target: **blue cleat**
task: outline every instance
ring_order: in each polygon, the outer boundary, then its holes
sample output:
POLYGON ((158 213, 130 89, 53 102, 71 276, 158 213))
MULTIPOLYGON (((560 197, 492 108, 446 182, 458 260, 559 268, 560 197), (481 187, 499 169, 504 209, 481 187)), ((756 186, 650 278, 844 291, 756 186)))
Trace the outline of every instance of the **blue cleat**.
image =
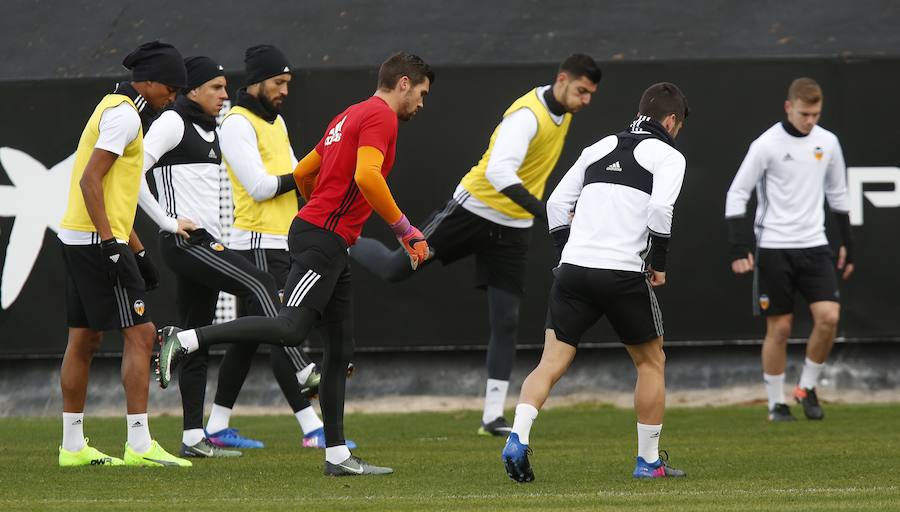
POLYGON ((508 476, 515 481, 522 483, 530 482, 534 480, 534 475, 528 457, 532 452, 528 445, 522 444, 519 440, 519 436, 515 433, 511 433, 502 452, 502 457, 508 476))
POLYGON ((685 472, 668 466, 668 454, 664 451, 660 451, 660 456, 658 460, 653 463, 647 463, 640 455, 636 460, 636 465, 632 475, 634 478, 645 479, 677 477, 682 477, 687 476, 685 472))
POLYGON ((257 448, 264 448, 264 443, 260 441, 244 437, 239 434, 238 429, 231 428, 227 428, 214 433, 209 433, 204 430, 207 439, 215 446, 226 448, 240 448, 244 449, 257 448))
MULTIPOLYGON (((307 448, 314 448, 325 449, 326 447, 324 428, 322 427, 304 435, 302 441, 302 447, 307 448)), ((351 450, 357 448, 356 442, 345 438, 346 447, 351 450)))

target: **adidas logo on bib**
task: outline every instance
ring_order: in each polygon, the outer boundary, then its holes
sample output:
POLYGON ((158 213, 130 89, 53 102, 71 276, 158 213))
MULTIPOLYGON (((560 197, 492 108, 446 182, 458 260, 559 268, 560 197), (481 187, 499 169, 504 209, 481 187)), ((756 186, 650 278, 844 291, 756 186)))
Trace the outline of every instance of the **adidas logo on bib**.
POLYGON ((217 158, 217 156, 214 150, 215 149, 210 149, 210 151, 208 155, 208 158, 215 159, 217 158))
POLYGON ((622 168, 618 160, 612 164, 606 167, 606 170, 611 171, 617 172, 621 172, 622 168))

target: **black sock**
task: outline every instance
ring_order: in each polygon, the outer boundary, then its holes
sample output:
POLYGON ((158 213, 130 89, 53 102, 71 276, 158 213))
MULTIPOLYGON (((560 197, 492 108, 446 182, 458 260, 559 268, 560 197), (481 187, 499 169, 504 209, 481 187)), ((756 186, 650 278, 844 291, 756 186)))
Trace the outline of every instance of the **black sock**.
POLYGON ((319 327, 324 338, 324 353, 322 373, 320 388, 320 403, 324 423, 326 446, 330 447, 345 444, 343 423, 347 365, 352 361, 354 346, 352 323, 352 318, 349 317, 341 321, 325 323, 319 327))
POLYGON ((509 381, 515 357, 517 332, 519 320, 519 308, 521 297, 511 292, 494 287, 488 287, 488 303, 491 334, 487 354, 487 364, 488 378, 509 381))

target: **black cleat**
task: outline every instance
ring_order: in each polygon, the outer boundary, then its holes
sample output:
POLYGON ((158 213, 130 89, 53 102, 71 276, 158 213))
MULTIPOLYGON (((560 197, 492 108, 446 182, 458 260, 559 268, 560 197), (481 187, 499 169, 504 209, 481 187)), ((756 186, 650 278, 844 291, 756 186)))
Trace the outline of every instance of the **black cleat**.
POLYGON ((772 422, 778 422, 795 421, 796 419, 791 412, 789 406, 784 403, 778 403, 769 412, 768 416, 768 420, 772 422))
POLYGON ((480 436, 508 436, 511 432, 511 428, 504 417, 499 417, 494 420, 486 424, 482 423, 477 432, 480 436))
POLYGON ((822 420, 824 417, 824 412, 818 400, 815 388, 804 389, 797 386, 793 392, 793 396, 798 403, 802 405, 805 415, 808 420, 822 420))
POLYGON ((327 476, 349 476, 372 475, 384 475, 393 473, 393 468, 375 466, 367 463, 357 457, 351 455, 349 458, 338 464, 332 464, 326 460, 324 464, 324 474, 327 476))

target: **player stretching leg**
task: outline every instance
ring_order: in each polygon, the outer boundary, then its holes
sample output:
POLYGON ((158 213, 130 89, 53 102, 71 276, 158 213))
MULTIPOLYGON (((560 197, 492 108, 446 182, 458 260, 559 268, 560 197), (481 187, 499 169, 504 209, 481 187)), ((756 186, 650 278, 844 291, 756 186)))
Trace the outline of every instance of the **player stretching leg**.
MULTIPOLYGON (((507 436, 510 429, 503 412, 515 356, 520 304, 525 291, 524 277, 529 247, 530 230, 535 218, 546 220, 546 210, 541 200, 546 182, 554 168, 562 150, 573 115, 589 104, 601 78, 601 72, 594 60, 586 55, 575 53, 561 63, 553 83, 530 90, 515 101, 504 113, 481 160, 464 176, 446 205, 433 213, 423 228, 434 258, 447 265, 471 255, 476 259, 478 287, 487 290, 490 331, 486 361, 487 376, 482 420, 477 432, 481 435, 507 436)), ((412 276, 404 251, 389 249, 378 241, 362 237, 350 253, 357 262, 387 281, 396 282, 412 276)))
POLYGON ((163 343, 159 360, 160 383, 167 384, 173 366, 182 355, 213 344, 258 342, 276 344, 299 345, 315 326, 325 339, 320 397, 326 440, 324 471, 326 475, 345 476, 392 473, 392 469, 370 465, 352 455, 344 440, 343 423, 346 370, 353 352, 352 293, 348 249, 358 238, 363 225, 374 209, 390 226, 408 255, 412 269, 427 258, 428 246, 421 232, 411 225, 394 201, 385 179, 394 164, 398 121, 411 119, 422 106, 434 78, 431 68, 417 56, 399 52, 386 60, 379 69, 378 88, 373 97, 349 107, 331 121, 318 145, 298 163, 294 175, 301 192, 308 201, 293 220, 288 240, 292 266, 285 289, 285 304, 276 318, 246 317, 231 322, 185 331, 168 326, 162 330, 163 343))
POLYGON ((845 281, 853 272, 853 243, 850 225, 845 163, 839 141, 833 133, 817 125, 822 109, 822 90, 814 80, 800 77, 790 85, 785 103, 786 120, 774 125, 753 142, 727 193, 726 214, 733 251, 732 269, 737 275, 753 271, 754 314, 766 316, 766 332, 762 349, 762 362, 770 421, 791 421, 795 419, 785 401, 784 387, 787 343, 792 327, 795 292, 799 292, 808 303, 813 320, 813 328, 807 344, 805 363, 792 397, 802 405, 806 418, 817 421, 825 417, 814 388, 832 348, 840 314, 839 292, 835 265, 845 281), (841 239, 836 263, 825 233, 823 203, 826 199, 837 221, 841 239), (758 203, 755 219, 757 255, 750 254, 752 242, 744 220, 747 202, 755 186, 758 203))
POLYGON ((637 368, 634 404, 637 416, 638 450, 634 478, 684 477, 684 472, 670 467, 659 455, 658 446, 665 406, 663 331, 662 317, 653 288, 665 284, 666 259, 674 205, 681 189, 686 162, 673 143, 688 114, 687 102, 681 91, 672 83, 658 83, 646 89, 640 101, 638 117, 631 123, 630 130, 606 137, 584 150, 547 201, 548 225, 556 246, 561 249, 560 265, 554 271, 554 282, 551 289, 544 351, 539 365, 524 381, 511 433, 501 455, 509 478, 526 483, 535 479, 528 459, 531 427, 552 388, 570 366, 582 334, 606 314, 637 368))
MULTIPOLYGON (((258 315, 276 316, 280 305, 276 282, 270 274, 256 267, 251 261, 222 243, 219 207, 221 152, 215 118, 227 98, 224 69, 208 57, 191 57, 185 60, 188 76, 188 86, 185 93, 178 96, 173 108, 162 113, 149 130, 144 141, 144 168, 155 172, 159 201, 155 200, 146 184, 142 182, 140 205, 161 228, 160 245, 162 256, 176 276, 176 301, 182 325, 194 328, 212 323, 220 290, 247 299, 258 315), (182 227, 190 223, 189 236, 182 227)), ((179 385, 182 399, 184 426, 180 455, 187 457, 228 457, 241 453, 219 447, 227 441, 228 445, 248 448, 261 447, 262 443, 240 437, 234 429, 228 429, 227 420, 206 431, 218 435, 212 440, 203 429, 203 408, 207 377, 208 351, 199 351, 192 354, 179 368, 179 385)), ((311 433, 323 424, 301 392, 290 357, 281 346, 270 351, 273 372, 285 396, 301 423, 311 433)), ((234 362, 219 373, 219 388, 234 388, 230 395, 236 398, 252 361, 243 346, 230 346, 224 359, 234 362)), ((224 408, 218 394, 210 419, 210 424, 223 415, 215 413, 224 408)), ((231 411, 232 400, 226 410, 231 411)))

